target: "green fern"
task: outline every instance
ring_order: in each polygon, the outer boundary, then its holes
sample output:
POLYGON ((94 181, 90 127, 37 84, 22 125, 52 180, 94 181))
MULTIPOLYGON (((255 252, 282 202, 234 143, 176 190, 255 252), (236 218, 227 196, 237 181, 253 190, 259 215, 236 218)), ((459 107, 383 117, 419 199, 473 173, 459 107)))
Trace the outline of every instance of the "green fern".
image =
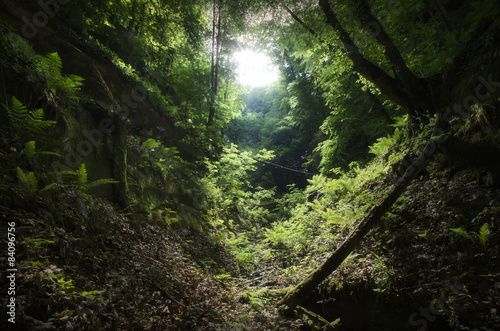
POLYGON ((35 156, 36 152, 35 141, 30 141, 25 144, 25 148, 24 153, 27 157, 31 157, 35 156))
POLYGON ((99 179, 95 181, 89 183, 88 178, 88 174, 85 163, 81 163, 77 171, 63 171, 55 173, 51 173, 51 175, 61 178, 64 177, 72 177, 70 184, 64 184, 69 185, 77 187, 79 190, 86 191, 90 189, 101 185, 110 184, 115 184, 120 182, 111 178, 105 179, 99 179))
POLYGON ((63 64, 61 58, 56 52, 45 55, 36 54, 32 46, 21 37, 14 33, 8 33, 4 39, 8 46, 8 50, 12 56, 27 72, 32 73, 32 68, 40 75, 44 77, 48 88, 54 97, 61 91, 66 97, 73 98, 77 98, 76 95, 83 83, 83 78, 76 75, 66 75, 62 74, 62 68, 63 64), (33 65, 26 66, 28 63, 33 65))
POLYGON ((86 184, 85 190, 88 190, 101 185, 112 184, 116 184, 120 182, 111 178, 106 178, 108 179, 102 179, 96 180, 87 185, 86 184))
POLYGON ((402 128, 407 126, 408 122, 408 115, 403 115, 405 116, 399 117, 394 118, 394 124, 392 124, 390 125, 396 128, 402 128))
POLYGON ((485 246, 488 239, 489 233, 489 225, 488 223, 484 223, 480 230, 480 231, 478 235, 479 240, 482 245, 485 246))
POLYGON ((23 185, 26 190, 30 195, 34 195, 38 190, 38 183, 36 179, 34 172, 30 172, 26 175, 21 168, 17 167, 17 171, 18 177, 20 181, 23 185))
POLYGON ((44 151, 38 152, 36 150, 36 145, 35 141, 30 141, 26 143, 25 144, 24 154, 28 157, 33 157, 37 155, 50 155, 60 157, 61 155, 57 153, 53 152, 44 151))
POLYGON ((400 136, 401 132, 399 128, 396 128, 396 129, 393 135, 389 135, 386 137, 382 137, 378 139, 377 140, 373 145, 369 147, 370 151, 370 153, 374 154, 378 157, 385 155, 390 148, 395 145, 400 136))
POLYGON ((460 228, 451 228, 450 230, 469 240, 474 241, 477 239, 481 245, 485 246, 489 236, 489 227, 488 223, 484 223, 480 229, 479 233, 473 231, 469 232, 459 227, 460 228))
POLYGON ((26 107, 16 98, 12 96, 12 103, 10 107, 4 106, 8 114, 11 126, 15 129, 17 129, 23 125, 28 119, 28 111, 26 107))
POLYGON ((458 228, 450 228, 450 230, 465 238, 472 240, 473 238, 471 234, 462 228, 460 227, 458 228))
POLYGON ((39 72, 46 78, 47 84, 53 95, 56 95, 58 91, 63 91, 67 97, 75 98, 76 93, 83 84, 83 78, 76 75, 64 75, 61 73, 62 67, 62 61, 57 53, 50 53, 44 56, 40 55, 36 55, 36 65, 39 72))
POLYGON ((10 107, 4 106, 8 114, 9 119, 14 135, 19 138, 41 131, 57 123, 56 122, 44 119, 45 115, 44 114, 43 109, 37 109, 30 111, 27 108, 23 103, 13 96, 10 107))
POLYGON ((161 145, 161 143, 152 138, 150 138, 143 143, 141 147, 147 150, 149 150, 157 148, 161 145))
POLYGON ((77 186, 83 188, 87 186, 88 178, 88 176, 85 164, 83 163, 82 163, 79 168, 78 171, 77 186))
POLYGON ((60 185, 57 183, 52 183, 46 186, 38 192, 41 196, 42 195, 52 189, 60 185))
POLYGON ((38 194, 42 195, 52 189, 59 185, 57 184, 59 183, 52 183, 44 187, 43 189, 39 190, 39 187, 38 182, 34 173, 35 172, 30 172, 26 175, 21 168, 17 167, 17 174, 20 181, 25 189, 29 195, 34 196, 32 195, 38 194))

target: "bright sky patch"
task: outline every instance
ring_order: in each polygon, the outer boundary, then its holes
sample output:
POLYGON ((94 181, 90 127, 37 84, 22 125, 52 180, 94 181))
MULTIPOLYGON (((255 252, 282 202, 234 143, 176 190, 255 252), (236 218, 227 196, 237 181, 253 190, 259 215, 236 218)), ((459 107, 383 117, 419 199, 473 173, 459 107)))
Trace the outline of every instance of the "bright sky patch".
POLYGON ((277 69, 272 64, 268 57, 264 54, 248 50, 245 50, 234 53, 234 57, 237 63, 237 78, 240 83, 245 86, 249 85, 253 87, 267 85, 279 79, 279 75, 277 69))

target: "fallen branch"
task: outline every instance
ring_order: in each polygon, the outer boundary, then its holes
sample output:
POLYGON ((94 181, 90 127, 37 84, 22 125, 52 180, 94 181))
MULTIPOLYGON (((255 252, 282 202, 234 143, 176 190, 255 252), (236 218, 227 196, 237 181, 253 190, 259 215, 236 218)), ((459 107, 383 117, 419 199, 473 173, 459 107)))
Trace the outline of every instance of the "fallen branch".
POLYGON ((278 307, 284 308, 284 311, 290 313, 296 306, 302 302, 307 295, 333 272, 358 245, 365 236, 391 207, 406 189, 411 182, 418 174, 429 162, 436 149, 437 139, 443 132, 440 128, 442 122, 440 114, 438 115, 434 129, 431 138, 421 153, 418 159, 411 164, 406 170, 404 174, 389 191, 385 198, 377 205, 373 207, 363 219, 359 223, 354 230, 334 253, 320 266, 294 288, 287 293, 278 303, 278 307))
POLYGON ((318 314, 315 313, 309 310, 308 310, 301 306, 297 306, 297 309, 301 311, 308 316, 313 319, 320 323, 323 323, 322 328, 322 329, 329 330, 334 330, 336 327, 340 322, 340 318, 336 319, 334 322, 330 322, 318 314), (326 326, 327 328, 324 327, 326 326))

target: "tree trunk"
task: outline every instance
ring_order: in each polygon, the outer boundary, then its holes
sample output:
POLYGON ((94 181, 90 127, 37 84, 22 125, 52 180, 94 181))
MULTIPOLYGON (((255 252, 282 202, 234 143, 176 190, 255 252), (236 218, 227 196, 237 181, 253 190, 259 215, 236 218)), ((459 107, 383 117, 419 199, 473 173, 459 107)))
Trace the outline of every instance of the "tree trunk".
POLYGON ((373 207, 341 245, 325 262, 294 288, 290 290, 279 302, 277 306, 286 305, 285 311, 291 311, 304 300, 307 295, 332 273, 358 245, 362 241, 365 236, 391 207, 405 190, 410 183, 427 164, 435 151, 437 142, 431 138, 436 137, 443 132, 440 128, 442 122, 440 114, 438 115, 432 136, 417 160, 406 170, 404 174, 389 191, 385 198, 377 205, 373 207))
POLYGON ((375 107, 382 115, 388 124, 390 125, 394 124, 394 122, 383 105, 382 104, 378 99, 376 95, 372 93, 369 89, 364 89, 363 92, 368 96, 371 101, 372 99, 372 108, 375 107))
MULTIPOLYGON (((377 41, 386 49, 385 56, 388 58, 395 73, 396 78, 391 77, 381 68, 364 58, 346 30, 342 27, 331 7, 328 0, 319 0, 319 5, 322 9, 327 19, 327 23, 337 34, 341 42, 345 49, 347 57, 353 62, 353 69, 375 85, 387 98, 406 109, 411 121, 415 121, 429 113, 428 97, 423 97, 425 88, 421 81, 413 75, 406 66, 399 52, 376 19, 370 13, 366 14, 359 14, 366 25, 372 23, 377 24, 381 32, 373 34, 377 41)), ((370 10, 365 2, 365 10, 370 10)), ((361 2, 361 5, 364 1, 357 0, 361 2)))
POLYGON ((372 13, 366 0, 354 0, 358 5, 358 17, 365 29, 380 45, 384 47, 384 56, 389 62, 393 71, 396 80, 400 82, 403 89, 408 95, 413 105, 417 108, 420 115, 426 115, 431 108, 429 95, 425 80, 419 79, 407 66, 400 52, 379 21, 372 13))
POLYGON ((366 0, 355 0, 354 2, 358 4, 358 10, 356 11, 359 20, 365 29, 380 45, 384 47, 384 56, 389 62, 397 80, 414 84, 418 84, 418 79, 407 66, 400 52, 376 17, 372 14, 366 0))
POLYGON ((127 176, 127 143, 126 122, 121 116, 119 107, 115 101, 114 103, 114 117, 115 129, 112 133, 113 151, 113 176, 115 180, 120 181, 113 186, 114 192, 114 199, 123 210, 129 206, 128 193, 129 190, 127 176))
MULTIPOLYGON (((209 110, 209 115, 207 124, 208 128, 212 126, 215 116, 215 101, 218 90, 218 77, 220 57, 221 39, 221 13, 222 1, 221 1, 218 8, 217 13, 217 18, 215 16, 213 17, 212 52, 212 57, 211 80, 211 98, 209 110), (217 33, 215 33, 215 20, 217 19, 217 33), (214 52, 214 44, 215 46, 215 55, 214 52), (215 58, 215 64, 214 61, 214 56, 215 58)), ((215 8, 215 0, 214 3, 214 15, 216 11, 215 8)))

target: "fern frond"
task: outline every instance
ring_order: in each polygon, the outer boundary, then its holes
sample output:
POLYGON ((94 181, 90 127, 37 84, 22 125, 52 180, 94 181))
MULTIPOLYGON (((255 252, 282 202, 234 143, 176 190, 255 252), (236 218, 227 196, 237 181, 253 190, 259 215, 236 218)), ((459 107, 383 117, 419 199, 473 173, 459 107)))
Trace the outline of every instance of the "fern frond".
POLYGON ((25 144, 25 148, 24 152, 27 157, 33 157, 36 153, 35 141, 30 141, 25 144))
POLYGON ((55 121, 46 120, 44 119, 45 115, 44 114, 43 109, 36 109, 29 112, 25 105, 15 97, 13 95, 11 104, 8 108, 5 104, 4 107, 7 111, 11 125, 15 135, 19 138, 19 137, 23 137, 27 134, 37 132, 47 128, 56 123, 55 121))
POLYGON ((14 129, 16 129, 22 126, 26 121, 28 117, 28 112, 26 106, 23 105, 22 102, 13 96, 11 105, 8 108, 5 104, 4 106, 7 111, 11 124, 14 129))
POLYGON ((23 185, 28 186, 29 184, 28 180, 26 176, 22 170, 18 166, 17 168, 17 174, 19 179, 23 185))
POLYGON ((488 239, 489 233, 489 225, 488 223, 484 223, 480 230, 479 235, 479 240, 482 245, 485 246, 488 239))
POLYGON ((68 86, 76 90, 78 90, 83 84, 84 78, 77 75, 68 75, 67 77, 68 81, 69 79, 68 86))
POLYGON ((107 179, 100 179, 92 182, 88 185, 86 186, 86 190, 102 185, 111 184, 115 184, 120 182, 110 178, 107 179))
POLYGON ((58 69, 61 69, 62 67, 62 61, 60 57, 57 52, 53 52, 55 53, 50 53, 48 54, 44 57, 49 65, 54 67, 58 69))
POLYGON ((33 194, 37 192, 38 188, 38 183, 36 179, 35 175, 33 172, 29 172, 28 175, 25 175, 22 169, 18 167, 17 166, 17 171, 18 177, 20 181, 23 185, 26 190, 31 194, 33 194))
POLYGON ((58 186, 58 183, 52 183, 46 186, 42 189, 39 192, 40 195, 45 194, 43 193, 47 192, 57 186, 58 186))
POLYGON ((459 227, 460 228, 450 228, 450 230, 468 239, 471 239, 472 241, 472 237, 470 233, 459 227))
POLYGON ((82 163, 79 168, 78 171, 79 176, 78 177, 78 186, 83 187, 85 187, 87 184, 88 180, 88 176, 85 164, 83 163, 82 163))
POLYGON ((47 128, 57 123, 55 121, 45 120, 45 115, 43 109, 36 109, 30 112, 31 118, 32 116, 31 123, 32 131, 39 131, 47 128))
POLYGON ((34 172, 29 172, 27 176, 26 176, 28 180, 29 185, 32 192, 36 192, 38 189, 38 183, 35 176, 34 172))
POLYGON ((161 143, 152 138, 151 138, 143 142, 141 147, 147 150, 154 149, 154 148, 158 148, 161 144, 161 143))

